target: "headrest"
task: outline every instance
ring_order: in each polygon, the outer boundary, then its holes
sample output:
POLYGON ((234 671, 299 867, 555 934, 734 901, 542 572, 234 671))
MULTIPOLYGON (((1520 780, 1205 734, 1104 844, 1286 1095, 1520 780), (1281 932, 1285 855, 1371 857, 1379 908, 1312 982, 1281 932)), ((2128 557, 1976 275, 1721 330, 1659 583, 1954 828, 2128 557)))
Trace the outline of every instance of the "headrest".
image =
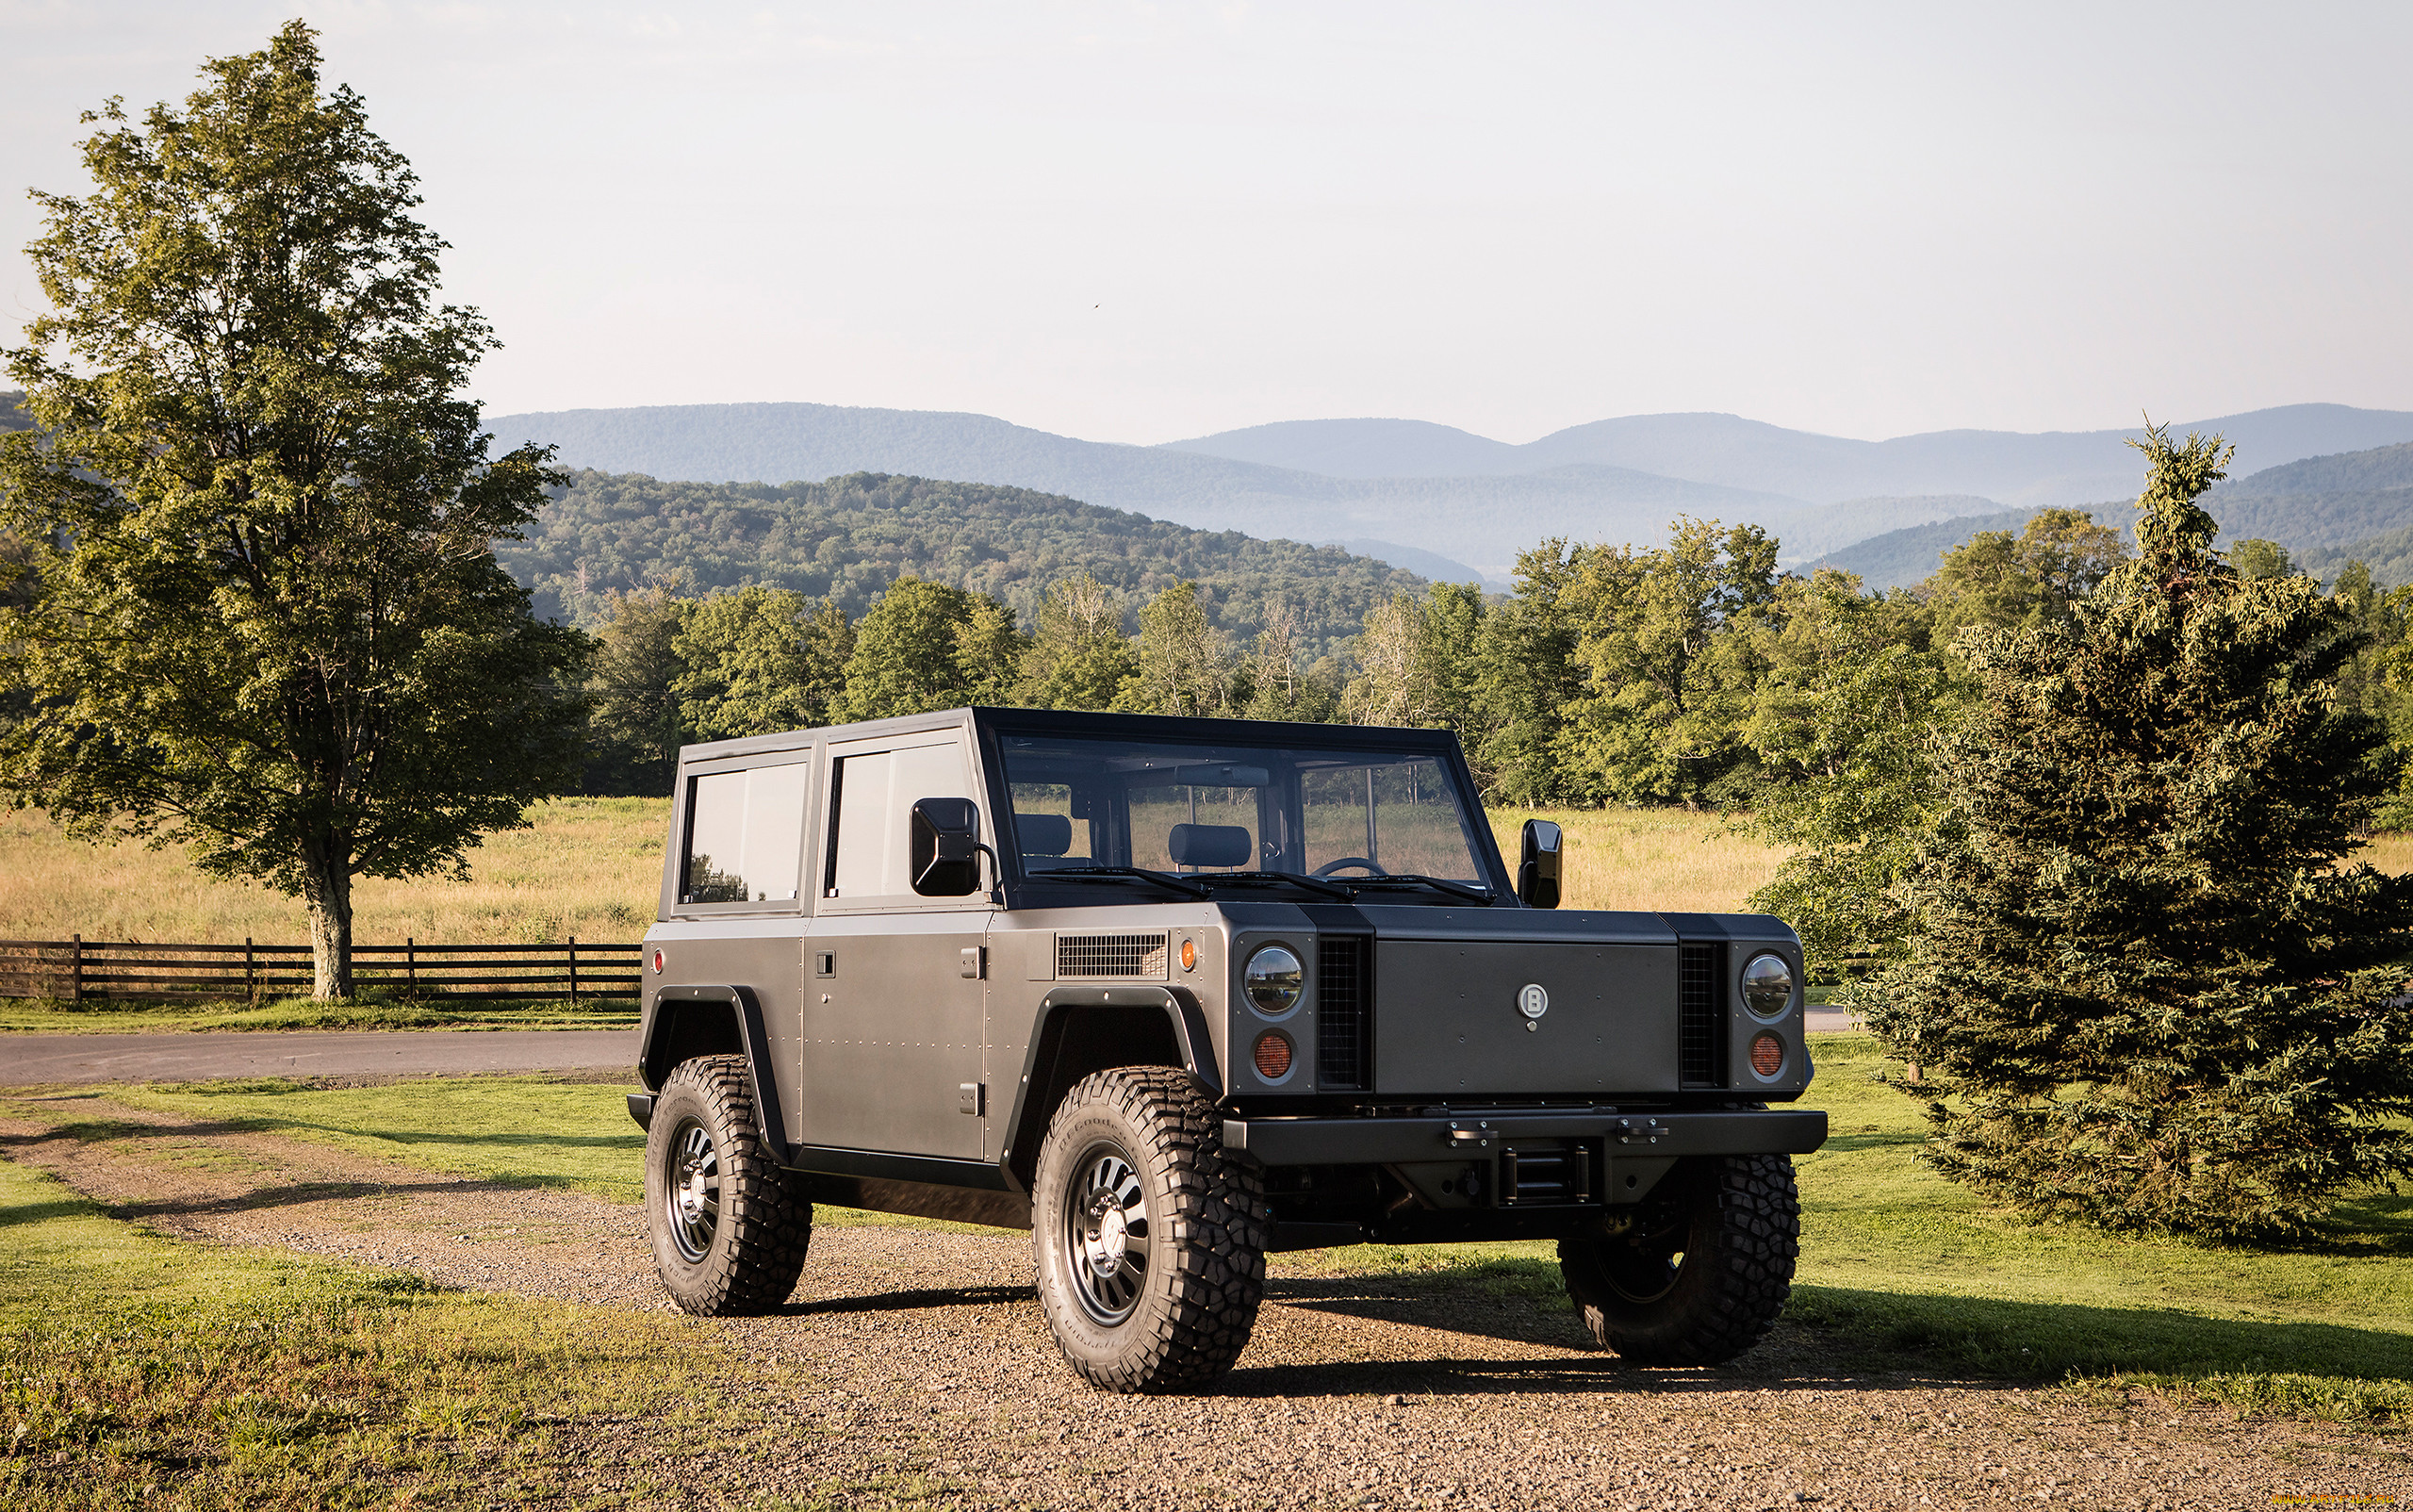
POLYGON ((1184 823, 1172 826, 1167 843, 1171 861, 1179 865, 1223 867, 1245 865, 1252 858, 1254 846, 1250 833, 1245 827, 1184 823))
POLYGON ((1065 855, 1070 849, 1073 836, 1071 819, 1065 815, 1051 814, 1027 814, 1017 811, 1014 815, 1016 835, 1021 852, 1026 855, 1059 857, 1065 855))

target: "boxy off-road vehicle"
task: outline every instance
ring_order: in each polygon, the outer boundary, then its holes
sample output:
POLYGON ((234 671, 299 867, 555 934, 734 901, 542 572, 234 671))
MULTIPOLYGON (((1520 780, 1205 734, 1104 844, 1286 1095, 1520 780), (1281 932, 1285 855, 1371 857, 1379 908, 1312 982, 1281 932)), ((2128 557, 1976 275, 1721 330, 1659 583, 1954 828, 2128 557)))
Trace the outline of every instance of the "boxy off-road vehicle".
POLYGON ((1352 1243, 1555 1239, 1569 1292, 1600 1343, 1644 1364, 1725 1361, 1763 1336, 1787 1298, 1799 1225, 1790 1157, 1821 1145, 1825 1114, 1781 1108, 1809 1084, 1798 940, 1769 916, 1559 911, 1560 831, 1529 820, 1516 874, 1506 870, 1453 735, 1425 731, 975 709, 686 748, 681 756, 658 917, 648 937, 641 1068, 648 1205, 660 1277, 681 1307, 709 1315, 774 1309, 798 1282, 815 1203, 1030 1229, 1040 1304, 1068 1362, 1097 1387, 1131 1391, 1193 1389, 1228 1368, 1250 1337, 1269 1252, 1352 1243))

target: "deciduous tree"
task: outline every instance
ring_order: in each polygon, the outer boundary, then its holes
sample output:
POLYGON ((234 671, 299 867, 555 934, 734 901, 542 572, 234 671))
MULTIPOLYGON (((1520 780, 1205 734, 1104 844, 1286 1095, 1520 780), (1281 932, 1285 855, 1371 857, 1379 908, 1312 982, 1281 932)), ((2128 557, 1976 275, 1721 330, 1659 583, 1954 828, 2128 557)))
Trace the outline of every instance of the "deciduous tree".
POLYGON ((35 552, 36 601, 4 613, 0 679, 29 696, 35 712, 0 736, 0 786, 90 839, 127 834, 183 844, 205 874, 255 879, 307 900, 320 997, 351 993, 352 879, 458 872, 482 831, 520 826, 529 802, 575 782, 581 746, 583 635, 533 618, 527 595, 496 565, 490 542, 520 532, 557 476, 533 446, 493 459, 465 383, 493 337, 475 311, 438 304, 440 239, 414 218, 418 179, 349 88, 323 90, 314 32, 297 21, 260 52, 211 61, 183 110, 160 104, 135 123, 111 101, 82 149, 91 194, 37 193, 46 229, 27 251, 50 305, 7 359, 42 429, 0 437, 0 508, 35 552))

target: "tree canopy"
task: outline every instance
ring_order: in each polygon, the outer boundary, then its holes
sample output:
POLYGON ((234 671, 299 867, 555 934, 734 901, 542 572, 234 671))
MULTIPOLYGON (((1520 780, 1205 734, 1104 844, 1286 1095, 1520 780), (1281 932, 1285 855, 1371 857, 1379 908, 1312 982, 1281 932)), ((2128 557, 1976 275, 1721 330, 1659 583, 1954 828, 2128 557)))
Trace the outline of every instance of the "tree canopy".
POLYGON ((46 229, 28 250, 49 304, 6 358, 41 428, 0 436, 0 508, 31 551, 32 602, 4 612, 5 677, 30 707, 0 735, 0 786, 89 837, 121 833, 185 843, 204 872, 260 880, 308 901, 320 996, 348 994, 352 877, 413 877, 459 868, 482 831, 518 825, 529 801, 576 781, 583 707, 564 687, 586 654, 580 633, 538 621, 489 547, 531 520, 556 477, 533 448, 493 458, 463 386, 492 334, 473 310, 437 304, 439 238, 417 220, 418 180, 349 89, 321 90, 314 33, 297 21, 259 52, 212 60, 182 110, 156 105, 137 124, 112 100, 82 150, 95 190, 84 197, 37 192, 46 229))

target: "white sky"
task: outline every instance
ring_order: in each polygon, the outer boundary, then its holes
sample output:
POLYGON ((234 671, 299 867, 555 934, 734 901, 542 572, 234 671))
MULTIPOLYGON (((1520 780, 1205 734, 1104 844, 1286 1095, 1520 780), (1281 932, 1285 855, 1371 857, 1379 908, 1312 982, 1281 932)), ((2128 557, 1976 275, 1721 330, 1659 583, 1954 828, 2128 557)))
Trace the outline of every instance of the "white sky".
POLYGON ((880 5, 0 0, 0 328, 11 337, 41 299, 20 251, 38 227, 20 186, 80 191, 76 113, 118 93, 135 107, 188 93, 202 58, 255 49, 293 13, 322 26, 331 81, 351 82, 426 181, 425 219, 451 241, 450 295, 482 306, 508 346, 483 369, 478 392, 498 411, 766 399, 975 411, 1091 439, 1154 442, 1279 419, 1402 415, 1517 441, 1609 415, 1703 409, 1863 438, 1941 428, 2087 429, 2311 401, 2412 409, 2413 5, 880 5))

